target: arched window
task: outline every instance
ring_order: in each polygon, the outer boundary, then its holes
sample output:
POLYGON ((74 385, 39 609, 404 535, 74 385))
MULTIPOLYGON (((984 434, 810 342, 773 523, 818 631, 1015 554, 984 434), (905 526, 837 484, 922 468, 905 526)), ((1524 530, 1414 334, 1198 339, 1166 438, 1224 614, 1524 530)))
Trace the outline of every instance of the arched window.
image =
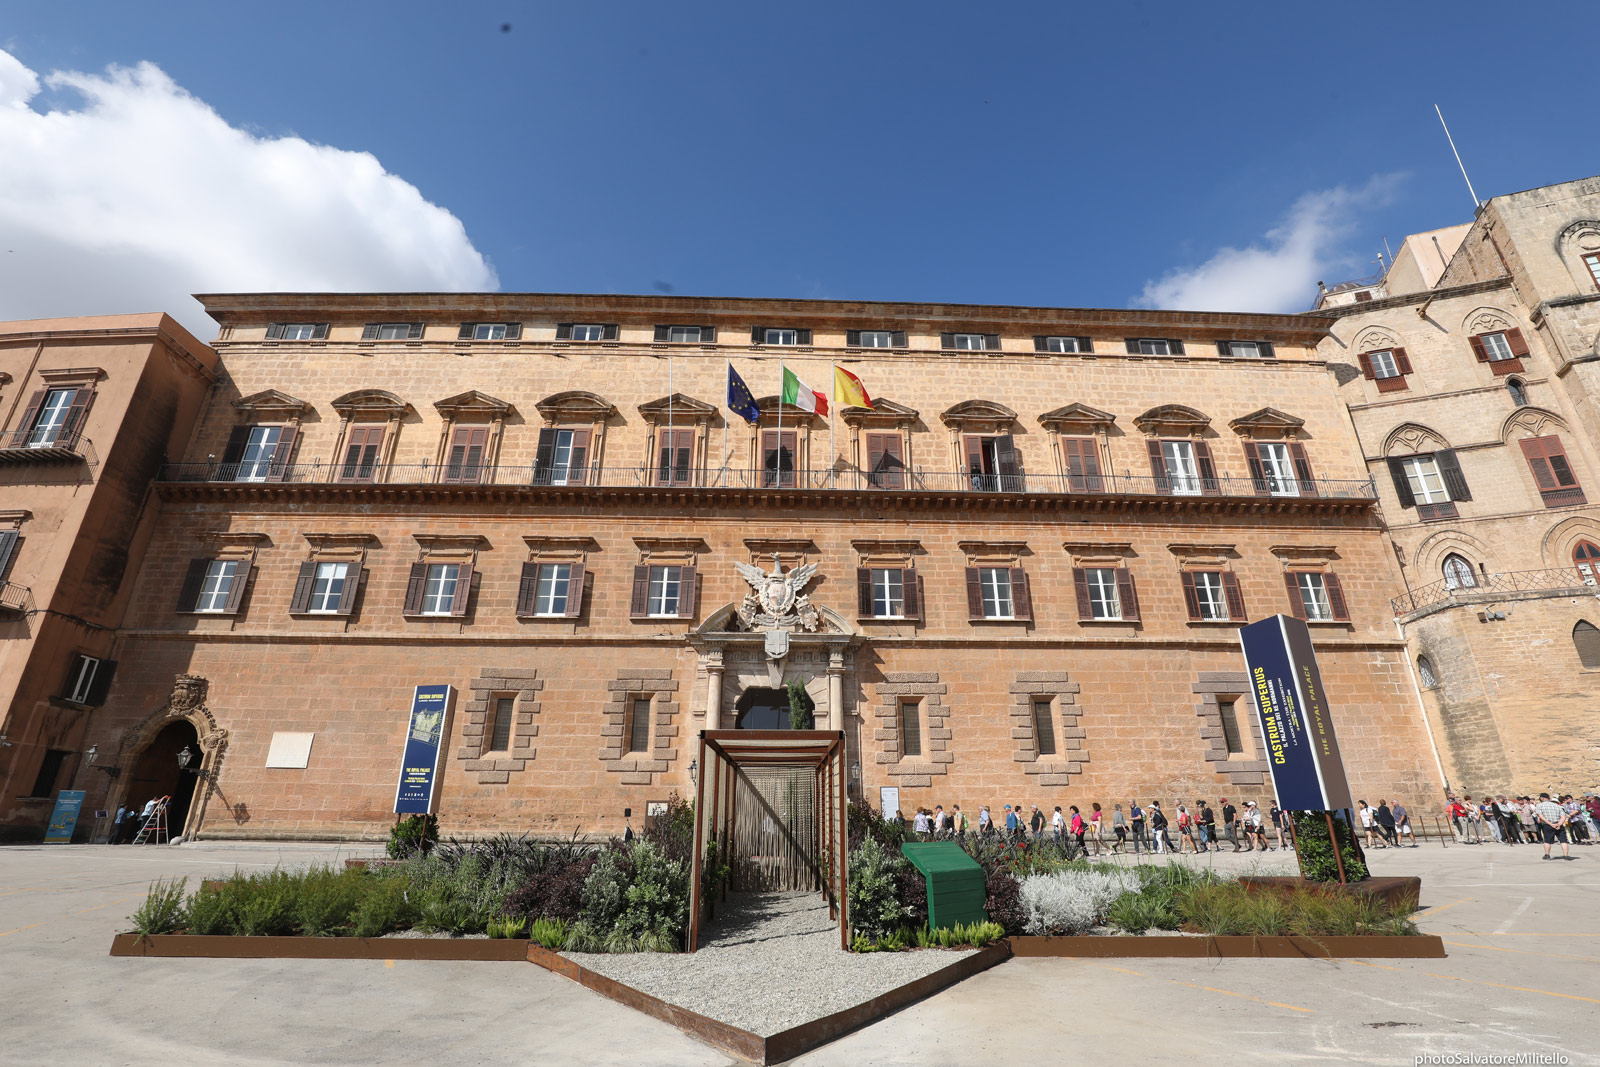
POLYGON ((1438 679, 1431 661, 1425 654, 1417 658, 1417 666, 1421 686, 1426 690, 1438 687, 1438 679))
POLYGON ((1445 557, 1442 569, 1447 588, 1452 590, 1473 587, 1479 584, 1471 564, 1458 554, 1452 553, 1445 557))
POLYGON ((1585 668, 1600 668, 1600 629, 1588 622, 1580 620, 1573 629, 1572 636, 1580 661, 1585 668))
POLYGON ((1579 542, 1574 549, 1573 556, 1578 572, 1586 584, 1600 584, 1600 547, 1589 541, 1585 540, 1579 542))
POLYGON ((1528 403, 1525 385, 1519 379, 1509 377, 1506 381, 1506 389, 1514 404, 1519 407, 1524 406, 1528 403))

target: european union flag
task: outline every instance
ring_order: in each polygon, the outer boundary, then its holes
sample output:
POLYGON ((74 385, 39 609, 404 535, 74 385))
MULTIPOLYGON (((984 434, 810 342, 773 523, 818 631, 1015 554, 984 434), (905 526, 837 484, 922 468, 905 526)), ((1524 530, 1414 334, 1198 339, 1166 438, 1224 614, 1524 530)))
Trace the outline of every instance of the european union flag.
POLYGON ((760 416, 758 405, 743 379, 728 363, 727 407, 751 424, 757 424, 760 416))

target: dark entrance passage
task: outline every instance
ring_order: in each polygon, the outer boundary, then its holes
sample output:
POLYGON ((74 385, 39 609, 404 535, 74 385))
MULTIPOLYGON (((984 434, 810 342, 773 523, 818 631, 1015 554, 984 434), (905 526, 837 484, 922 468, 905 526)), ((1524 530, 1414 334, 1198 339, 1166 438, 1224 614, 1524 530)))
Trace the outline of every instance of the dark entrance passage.
POLYGON ((178 720, 167 725, 155 736, 136 761, 124 799, 124 803, 140 811, 148 800, 170 795, 167 823, 170 836, 176 839, 182 832, 199 779, 197 774, 199 746, 197 730, 186 720, 178 720), (196 755, 196 759, 187 770, 180 769, 178 755, 187 745, 196 755))
MULTIPOLYGON (((764 688, 752 687, 744 690, 735 706, 736 713, 735 728, 741 730, 790 730, 790 712, 788 692, 782 688, 764 688)), ((804 699, 807 711, 815 718, 814 703, 807 694, 804 699)))

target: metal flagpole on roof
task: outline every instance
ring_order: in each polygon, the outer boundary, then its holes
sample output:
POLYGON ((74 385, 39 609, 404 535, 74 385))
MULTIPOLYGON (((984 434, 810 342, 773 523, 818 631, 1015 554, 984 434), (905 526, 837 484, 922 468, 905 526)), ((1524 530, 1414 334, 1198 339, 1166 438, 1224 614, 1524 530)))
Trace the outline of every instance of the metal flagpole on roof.
MULTIPOLYGON (((669 348, 668 417, 666 446, 668 466, 667 471, 667 483, 669 487, 675 480, 675 439, 673 433, 673 357, 669 348)), ((661 449, 658 443, 658 462, 661 449)))
POLYGON ((833 386, 835 367, 831 362, 828 383, 828 390, 831 401, 828 406, 830 463, 829 464, 829 484, 830 488, 835 486, 836 455, 834 441, 834 410, 837 400, 833 386))
MULTIPOLYGON (((723 460, 719 474, 719 486, 724 484, 729 460, 728 449, 728 431, 729 419, 725 413, 723 419, 724 423, 723 438, 723 460)), ((725 391, 731 386, 732 376, 731 360, 726 360, 726 380, 725 391)))
POLYGON ((775 486, 781 488, 782 478, 783 445, 782 436, 782 413, 785 389, 784 364, 780 356, 779 364, 780 372, 780 387, 778 396, 777 415, 776 468, 775 486))

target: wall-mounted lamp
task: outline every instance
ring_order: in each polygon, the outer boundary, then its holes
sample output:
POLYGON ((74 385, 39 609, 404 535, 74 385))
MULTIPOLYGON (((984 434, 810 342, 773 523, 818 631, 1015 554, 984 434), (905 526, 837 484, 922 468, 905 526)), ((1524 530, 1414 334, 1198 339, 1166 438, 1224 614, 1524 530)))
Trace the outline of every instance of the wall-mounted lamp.
POLYGON ((695 778, 698 769, 697 760, 691 759, 688 769, 691 778, 695 778))
POLYGON ((96 761, 98 753, 97 746, 92 745, 85 754, 85 761, 87 765, 94 765, 96 761))

